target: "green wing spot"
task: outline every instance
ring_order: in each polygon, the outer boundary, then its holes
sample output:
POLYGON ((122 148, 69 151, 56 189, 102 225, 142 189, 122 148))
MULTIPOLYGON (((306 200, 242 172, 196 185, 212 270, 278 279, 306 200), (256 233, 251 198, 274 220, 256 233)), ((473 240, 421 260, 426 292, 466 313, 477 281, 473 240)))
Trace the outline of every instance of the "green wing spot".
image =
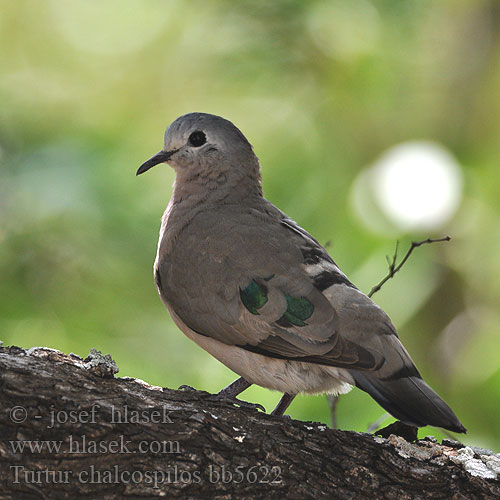
POLYGON ((240 296, 243 303, 249 312, 255 315, 259 315, 258 309, 265 305, 268 300, 267 293, 267 288, 258 284, 253 279, 246 288, 242 290, 240 288, 240 296))
POLYGON ((305 320, 309 318, 313 314, 314 310, 314 306, 307 298, 303 297, 297 298, 289 296, 285 294, 285 296, 287 303, 287 308, 281 319, 287 321, 292 324, 300 327, 302 326, 306 326, 305 320))

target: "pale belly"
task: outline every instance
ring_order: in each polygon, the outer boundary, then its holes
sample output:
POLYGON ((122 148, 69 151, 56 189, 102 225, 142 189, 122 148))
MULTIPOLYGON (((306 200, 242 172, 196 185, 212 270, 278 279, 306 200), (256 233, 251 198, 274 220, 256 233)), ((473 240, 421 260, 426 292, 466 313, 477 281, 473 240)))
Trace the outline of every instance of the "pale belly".
POLYGON ((185 325, 170 307, 165 303, 174 321, 183 332, 189 338, 233 371, 253 384, 284 393, 295 394, 302 393, 309 393, 313 394, 326 393, 337 395, 349 392, 355 383, 348 371, 344 369, 304 362, 278 359, 251 352, 239 347, 225 344, 209 337, 198 334, 185 325))

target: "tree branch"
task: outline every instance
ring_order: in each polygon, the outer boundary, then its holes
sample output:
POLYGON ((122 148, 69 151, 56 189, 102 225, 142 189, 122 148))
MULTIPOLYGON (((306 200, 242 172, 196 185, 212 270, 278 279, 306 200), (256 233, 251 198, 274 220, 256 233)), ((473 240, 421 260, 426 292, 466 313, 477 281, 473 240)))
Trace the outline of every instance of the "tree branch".
POLYGON ((0 415, 0 500, 24 500, 80 498, 118 499, 189 498, 343 499, 362 498, 375 499, 491 499, 500 497, 500 482, 493 470, 500 457, 484 450, 473 450, 451 442, 440 445, 430 439, 411 444, 399 437, 382 438, 366 434, 328 429, 326 425, 272 416, 201 391, 154 387, 135 379, 114 377, 116 367, 110 358, 104 358, 95 352, 86 360, 45 348, 24 349, 0 347, 0 392, 2 404, 0 415))

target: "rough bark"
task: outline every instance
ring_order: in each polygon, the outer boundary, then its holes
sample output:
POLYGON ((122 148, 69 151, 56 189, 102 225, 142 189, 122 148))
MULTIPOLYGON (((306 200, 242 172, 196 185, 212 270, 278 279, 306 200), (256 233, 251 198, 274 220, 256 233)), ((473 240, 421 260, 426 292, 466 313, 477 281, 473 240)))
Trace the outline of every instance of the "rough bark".
POLYGON ((325 425, 271 416, 200 391, 154 387, 135 379, 114 377, 113 363, 94 352, 87 360, 46 349, 24 350, 13 347, 0 350, 1 431, 0 452, 0 499, 91 499, 200 498, 355 499, 469 499, 500 498, 500 481, 496 479, 494 469, 500 462, 498 455, 483 453, 449 443, 443 446, 428 440, 411 444, 394 435, 386 439, 366 434, 328 429, 325 425), (470 474, 475 463, 477 476, 470 474))

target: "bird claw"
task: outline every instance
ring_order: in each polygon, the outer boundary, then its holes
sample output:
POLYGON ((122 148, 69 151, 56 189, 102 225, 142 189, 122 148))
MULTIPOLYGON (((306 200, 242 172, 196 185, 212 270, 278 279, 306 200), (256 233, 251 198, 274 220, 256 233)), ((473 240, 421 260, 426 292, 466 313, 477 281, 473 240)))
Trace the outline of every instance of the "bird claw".
MULTIPOLYGON (((225 394, 217 393, 210 396, 219 401, 226 402, 239 407, 257 410, 261 410, 262 412, 266 413, 266 409, 261 405, 257 403, 252 403, 245 401, 239 399, 235 397, 226 396, 225 394)), ((198 390, 188 385, 180 385, 177 390, 189 392, 193 391, 198 392, 198 390)))
POLYGON ((292 417, 289 415, 288 414, 276 415, 272 413, 271 414, 271 415, 276 416, 282 418, 286 420, 292 420, 292 417))
POLYGON ((234 398, 234 400, 232 400, 232 403, 240 407, 245 408, 260 410, 265 413, 266 413, 266 408, 262 405, 257 403, 253 403, 234 398))
POLYGON ((262 412, 266 413, 266 409, 262 405, 257 403, 253 403, 241 400, 235 397, 233 398, 222 395, 216 394, 215 396, 219 402, 220 401, 226 402, 241 408, 245 408, 257 410, 261 410, 262 412))
POLYGON ((191 386, 187 385, 182 385, 178 387, 178 390, 183 391, 197 391, 196 389, 191 386))

